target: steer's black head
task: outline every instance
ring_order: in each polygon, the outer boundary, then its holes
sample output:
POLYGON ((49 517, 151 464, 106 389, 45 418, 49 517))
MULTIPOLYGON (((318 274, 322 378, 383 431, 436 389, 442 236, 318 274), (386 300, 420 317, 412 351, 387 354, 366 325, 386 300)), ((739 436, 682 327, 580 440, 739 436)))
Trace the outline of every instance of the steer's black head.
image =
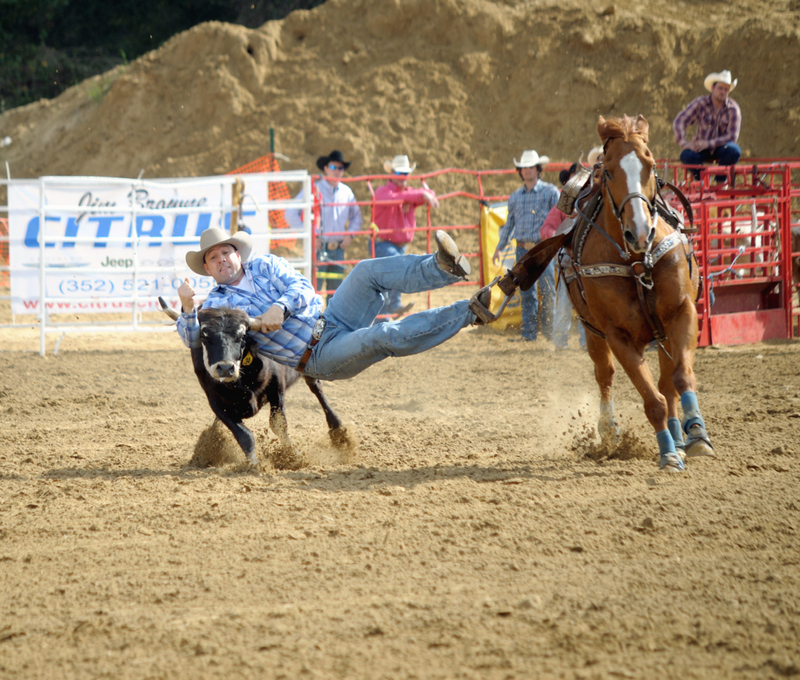
POLYGON ((233 382, 239 379, 241 362, 244 356, 247 343, 247 331, 249 327, 249 316, 240 310, 230 309, 209 309, 201 310, 198 315, 205 368, 211 377, 221 382, 233 382))

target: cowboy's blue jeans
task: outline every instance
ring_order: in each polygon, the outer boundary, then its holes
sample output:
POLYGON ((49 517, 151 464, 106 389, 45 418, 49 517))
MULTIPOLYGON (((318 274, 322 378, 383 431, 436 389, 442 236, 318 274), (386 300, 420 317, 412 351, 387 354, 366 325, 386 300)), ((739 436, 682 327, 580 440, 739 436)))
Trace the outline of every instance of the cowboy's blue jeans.
MULTIPOLYGON (((407 244, 400 245, 389 241, 375 239, 375 258, 381 258, 401 255, 405 254, 407 244)), ((401 291, 397 290, 387 290, 385 297, 385 304, 380 314, 395 314, 402 308, 401 291)))
MULTIPOLYGON (((680 160, 683 164, 690 165, 700 165, 716 161, 718 165, 723 166, 735 165, 741 157, 741 150, 738 144, 732 142, 723 146, 704 150, 697 152, 690 149, 683 149, 680 155, 680 160)), ((696 180, 700 180, 700 170, 695 168, 692 172, 696 180)), ((720 182, 725 180, 725 175, 719 175, 715 179, 720 182)))
POLYGON ((305 375, 325 380, 349 379, 386 357, 412 355, 437 346, 474 322, 476 317, 468 308, 468 300, 461 300, 448 306, 421 311, 401 319, 373 325, 375 318, 382 309, 386 291, 393 290, 409 294, 440 288, 461 280, 443 270, 435 263, 434 254, 426 255, 409 255, 363 260, 356 265, 330 300, 324 314, 327 326, 307 365, 305 375))
MULTIPOLYGON (((548 338, 552 337, 553 317, 555 302, 555 274, 554 261, 551 261, 545 271, 534 285, 526 291, 520 290, 522 322, 522 328, 521 333, 524 340, 536 340, 539 332, 539 302, 538 295, 541 291, 542 303, 541 318, 543 335, 548 338)), ((516 247, 516 259, 517 263, 528 251, 522 247, 516 247)))
MULTIPOLYGON (((563 278, 559 277, 556 294, 556 306, 553 330, 553 338, 554 344, 557 349, 562 349, 567 348, 571 328, 572 318, 572 305, 563 278)), ((580 345, 582 348, 586 348, 585 330, 582 323, 578 322, 580 345)))

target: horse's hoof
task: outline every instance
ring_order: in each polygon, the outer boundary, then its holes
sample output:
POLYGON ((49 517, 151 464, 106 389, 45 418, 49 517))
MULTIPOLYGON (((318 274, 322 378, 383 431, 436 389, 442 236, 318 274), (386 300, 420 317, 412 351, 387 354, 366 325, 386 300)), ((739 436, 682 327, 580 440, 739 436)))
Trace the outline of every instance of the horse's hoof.
POLYGON ((612 444, 616 442, 620 436, 620 432, 613 418, 607 419, 601 417, 597 424, 598 433, 602 442, 607 442, 612 444))
POLYGON ((715 456, 714 451, 706 431, 700 424, 694 424, 689 429, 687 435, 687 439, 685 447, 686 453, 686 457, 704 457, 715 456))
POLYGON ((677 452, 669 452, 667 453, 661 454, 660 458, 659 469, 668 472, 681 472, 685 471, 685 466, 681 457, 677 452))

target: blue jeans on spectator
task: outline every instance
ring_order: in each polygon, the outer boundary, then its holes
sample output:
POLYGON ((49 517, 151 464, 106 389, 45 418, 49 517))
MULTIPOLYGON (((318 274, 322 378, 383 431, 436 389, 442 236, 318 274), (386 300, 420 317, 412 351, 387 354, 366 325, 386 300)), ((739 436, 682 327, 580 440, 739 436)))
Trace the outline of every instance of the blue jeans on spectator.
POLYGON ((343 248, 327 249, 326 245, 323 241, 321 249, 317 251, 317 287, 320 288, 320 283, 325 280, 326 296, 331 297, 341 284, 345 275, 345 270, 344 266, 337 264, 327 264, 331 261, 340 261, 344 259, 345 254, 343 248))
MULTIPOLYGON (((522 329, 521 333, 524 340, 536 340, 539 332, 539 292, 541 292, 542 302, 541 317, 542 333, 548 339, 552 338, 553 317, 555 302, 555 274, 554 261, 551 261, 545 271, 533 286, 525 292, 520 289, 522 322, 522 329)), ((516 247, 516 259, 517 263, 528 251, 523 247, 516 247)))
MULTIPOLYGON (((559 277, 556 294, 556 306, 553 331, 553 339, 556 349, 566 349, 568 346, 572 320, 572 304, 569 298, 566 285, 563 278, 559 277)), ((585 350, 586 344, 585 330, 582 323, 578 322, 580 346, 585 350)))
MULTIPOLYGON (((718 165, 725 166, 735 165, 741 157, 741 148, 735 143, 731 142, 723 146, 704 150, 697 152, 690 149, 683 149, 680 155, 680 160, 683 164, 690 165, 700 165, 716 161, 718 165)), ((700 179, 700 169, 693 169, 692 172, 696 180, 700 179)), ((715 180, 719 183, 724 182, 726 178, 724 175, 717 175, 715 180)))
MULTIPOLYGON (((382 258, 400 255, 405 255, 407 244, 398 244, 388 241, 375 239, 375 258, 382 258)), ((401 295, 401 291, 397 290, 387 290, 385 298, 385 305, 379 314, 395 314, 401 310, 402 306, 401 295)))
POLYGON ((433 254, 363 260, 355 266, 331 299, 324 313, 327 326, 308 363, 305 374, 319 379, 332 380, 351 378, 386 357, 412 355, 437 346, 474 321, 476 317, 469 309, 469 300, 460 300, 448 306, 421 311, 401 319, 372 325, 383 306, 385 292, 391 289, 410 294, 441 288, 461 280, 441 269, 436 262, 433 254))

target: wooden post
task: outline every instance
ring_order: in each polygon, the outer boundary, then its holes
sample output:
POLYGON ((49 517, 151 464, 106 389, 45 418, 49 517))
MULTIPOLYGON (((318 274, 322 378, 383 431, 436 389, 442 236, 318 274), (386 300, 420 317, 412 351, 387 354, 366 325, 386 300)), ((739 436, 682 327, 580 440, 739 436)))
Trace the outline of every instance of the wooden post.
POLYGON ((230 231, 232 235, 239 230, 239 217, 242 211, 242 204, 244 195, 245 185, 238 177, 232 187, 232 203, 233 207, 231 215, 231 227, 230 231))

